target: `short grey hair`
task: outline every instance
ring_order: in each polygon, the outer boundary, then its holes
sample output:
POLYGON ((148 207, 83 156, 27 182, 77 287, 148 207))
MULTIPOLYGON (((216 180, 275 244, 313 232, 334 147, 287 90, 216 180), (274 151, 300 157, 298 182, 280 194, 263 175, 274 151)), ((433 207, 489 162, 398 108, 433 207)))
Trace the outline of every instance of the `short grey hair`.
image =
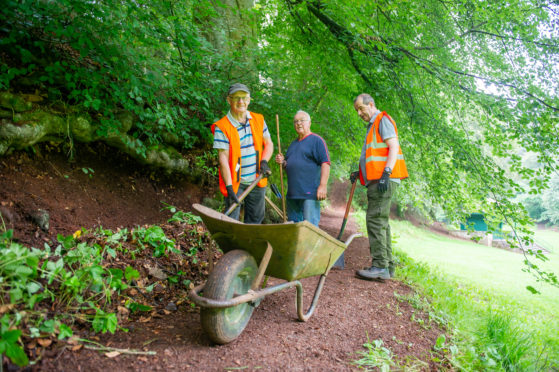
POLYGON ((367 105, 372 102, 375 107, 376 107, 374 100, 371 95, 370 95, 366 93, 363 93, 359 95, 354 99, 354 104, 361 98, 362 103, 365 105, 367 105))
POLYGON ((294 116, 298 116, 296 115, 301 113, 305 115, 308 119, 310 122, 311 118, 310 116, 306 111, 300 110, 298 110, 295 114, 294 116))

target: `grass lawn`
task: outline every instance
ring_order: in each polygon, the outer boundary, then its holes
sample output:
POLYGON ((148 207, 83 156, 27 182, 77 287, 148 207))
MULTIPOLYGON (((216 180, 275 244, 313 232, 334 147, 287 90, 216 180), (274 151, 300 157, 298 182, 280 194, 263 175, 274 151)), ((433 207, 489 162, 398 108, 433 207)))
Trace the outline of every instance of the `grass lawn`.
MULTIPOLYGON (((395 250, 401 251, 418 263, 423 263, 448 280, 477 290, 484 295, 480 305, 511 318, 511 323, 540 347, 547 345, 546 349, 552 360, 559 364, 559 289, 543 282, 537 282, 533 275, 522 270, 526 268, 523 255, 466 241, 451 238, 418 228, 406 221, 391 221, 393 237, 396 241, 395 250), (537 289, 541 294, 533 294, 525 288, 529 285, 537 289)), ((553 251, 547 255, 549 262, 543 262, 529 256, 530 260, 541 269, 559 274, 559 232, 547 230, 537 232, 536 241, 544 244, 553 251)), ((466 314, 460 319, 452 319, 458 326, 475 328, 475 314, 466 314)))
MULTIPOLYGON (((426 263, 430 266, 435 267, 442 272, 484 289, 519 299, 523 299, 543 305, 553 305, 555 310, 559 310, 559 289, 544 283, 538 283, 532 275, 522 271, 526 266, 524 262, 524 255, 475 243, 446 237, 426 230, 420 229, 405 221, 391 221, 393 236, 397 242, 396 246, 416 261, 426 263), (535 296, 525 289, 529 284, 542 293, 535 296)), ((544 263, 532 257, 528 256, 531 261, 541 268, 559 273, 559 251, 548 254, 549 262, 544 263)), ((559 233, 554 232, 556 241, 559 241, 559 233)))
POLYGON ((556 254, 559 254, 559 231, 557 231, 546 229, 536 229, 535 232, 535 242, 540 245, 546 249, 551 251, 556 254))

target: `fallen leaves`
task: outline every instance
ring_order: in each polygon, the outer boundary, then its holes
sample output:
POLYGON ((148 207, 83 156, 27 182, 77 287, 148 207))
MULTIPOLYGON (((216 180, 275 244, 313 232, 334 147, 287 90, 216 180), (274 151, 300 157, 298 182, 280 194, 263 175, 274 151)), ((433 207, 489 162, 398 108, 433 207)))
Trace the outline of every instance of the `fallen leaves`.
POLYGON ((145 266, 148 270, 149 275, 150 275, 160 280, 166 280, 168 276, 165 273, 162 269, 156 266, 152 266, 146 265, 145 266))
POLYGON ((74 352, 81 350, 83 347, 83 345, 81 344, 79 344, 74 346, 70 349, 74 352))
POLYGON ((53 340, 45 338, 40 338, 42 339, 37 339, 37 343, 43 347, 45 347, 45 348, 51 345, 53 340))
POLYGON ((3 314, 8 312, 15 308, 16 305, 14 304, 7 304, 3 305, 0 305, 0 314, 3 314))

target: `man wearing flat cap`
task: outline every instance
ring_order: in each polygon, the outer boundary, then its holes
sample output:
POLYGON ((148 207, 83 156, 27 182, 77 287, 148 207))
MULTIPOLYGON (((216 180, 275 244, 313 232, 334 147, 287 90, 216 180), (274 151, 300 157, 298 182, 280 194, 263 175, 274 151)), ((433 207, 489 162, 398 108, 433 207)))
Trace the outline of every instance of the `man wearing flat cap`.
MULTIPOLYGON (((226 116, 211 125, 214 136, 213 148, 218 149, 220 190, 225 198, 226 210, 234 203, 238 203, 238 196, 251 185, 260 174, 269 175, 270 171, 268 162, 273 152, 273 144, 266 124, 263 115, 248 111, 248 107, 250 103, 250 91, 245 84, 235 83, 229 87, 227 98, 230 108, 226 116)), ((251 224, 260 224, 264 218, 265 208, 265 194, 267 182, 267 178, 262 178, 257 185, 244 199, 244 223, 251 224)), ((240 208, 236 208, 229 216, 238 220, 240 213, 240 208)))

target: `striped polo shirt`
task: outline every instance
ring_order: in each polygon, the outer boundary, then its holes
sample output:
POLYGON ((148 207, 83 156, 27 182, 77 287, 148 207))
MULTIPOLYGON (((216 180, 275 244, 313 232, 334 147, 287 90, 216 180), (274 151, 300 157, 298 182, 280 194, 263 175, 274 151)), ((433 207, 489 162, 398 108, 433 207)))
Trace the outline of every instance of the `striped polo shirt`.
MULTIPOLYGON (((232 125, 237 129, 239 135, 241 148, 241 162, 240 179, 242 184, 250 184, 255 180, 257 167, 256 160, 256 151, 255 151, 253 138, 249 121, 252 117, 250 113, 247 110, 247 122, 242 124, 235 119, 229 110, 227 118, 232 125)), ((220 150, 229 150, 229 141, 226 135, 216 126, 215 128, 214 137, 213 148, 220 150)), ((263 136, 264 139, 271 138, 266 124, 264 121, 263 136)), ((259 157, 263 157, 261 153, 259 157)))

